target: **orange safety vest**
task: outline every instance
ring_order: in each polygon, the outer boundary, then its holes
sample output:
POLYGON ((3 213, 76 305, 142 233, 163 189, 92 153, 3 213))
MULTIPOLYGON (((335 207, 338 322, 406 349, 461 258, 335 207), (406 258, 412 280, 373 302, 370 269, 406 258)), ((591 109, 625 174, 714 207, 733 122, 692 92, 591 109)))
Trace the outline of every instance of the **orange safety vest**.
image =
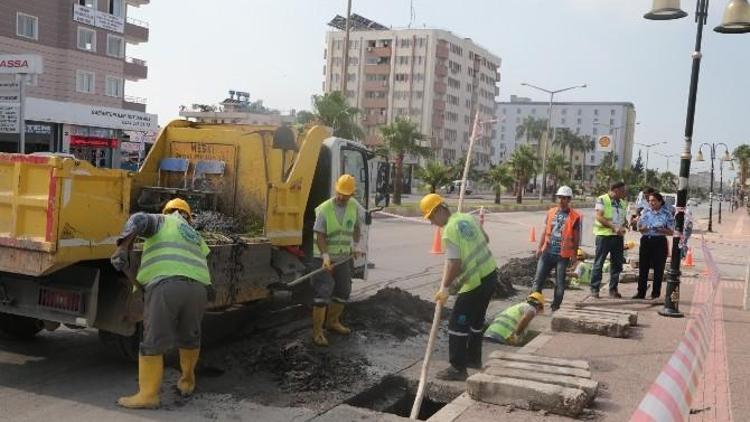
MULTIPOLYGON (((570 258, 576 255, 575 232, 574 228, 576 223, 581 220, 581 216, 578 212, 571 208, 569 211, 568 217, 562 231, 561 248, 560 256, 563 258, 570 258)), ((543 236, 544 241, 540 249, 543 252, 551 241, 554 218, 560 207, 555 207, 548 210, 546 229, 543 236)))

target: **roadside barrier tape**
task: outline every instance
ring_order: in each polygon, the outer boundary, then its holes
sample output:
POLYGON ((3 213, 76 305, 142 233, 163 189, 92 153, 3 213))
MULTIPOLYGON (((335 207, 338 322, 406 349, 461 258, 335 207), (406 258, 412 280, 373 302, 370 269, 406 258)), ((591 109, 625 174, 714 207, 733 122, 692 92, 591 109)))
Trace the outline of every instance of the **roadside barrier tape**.
POLYGON ((700 305, 690 311, 696 317, 690 321, 677 348, 651 386, 631 418, 631 422, 686 422, 690 415, 690 406, 694 398, 709 350, 714 328, 713 318, 714 302, 719 282, 719 271, 718 266, 704 238, 701 238, 701 246, 705 262, 708 269, 708 283, 697 283, 692 303, 700 305))
POLYGON ((401 220, 415 223, 426 224, 431 224, 430 222, 421 218, 409 217, 402 216, 397 214, 394 214, 383 211, 379 211, 375 213, 378 214, 388 217, 401 220))

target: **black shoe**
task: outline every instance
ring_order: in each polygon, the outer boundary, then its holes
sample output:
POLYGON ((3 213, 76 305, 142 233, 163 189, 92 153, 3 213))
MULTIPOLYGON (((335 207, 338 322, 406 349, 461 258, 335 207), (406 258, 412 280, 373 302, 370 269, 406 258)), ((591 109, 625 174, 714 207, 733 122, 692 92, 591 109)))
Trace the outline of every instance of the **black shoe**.
POLYGON ((642 294, 637 294, 633 296, 632 295, 632 299, 645 299, 645 294, 641 295, 642 294))
POLYGON ((599 299, 600 297, 600 295, 599 291, 592 291, 591 293, 591 297, 596 298, 594 299, 599 299))
POLYGON ((651 298, 652 300, 656 300, 660 299, 660 294, 658 295, 653 295, 652 293, 651 298))
POLYGON ((553 312, 557 312, 555 311, 559 310, 560 306, 557 306, 553 305, 550 308, 552 313, 553 312))
POLYGON ((481 361, 479 362, 468 362, 467 364, 467 368, 475 369, 480 370, 483 368, 481 361))
POLYGON ((608 295, 610 298, 614 298, 618 299, 622 298, 622 295, 617 291, 610 291, 608 295))
POLYGON ((465 381, 468 376, 468 374, 465 368, 461 369, 458 369, 450 365, 449 367, 441 371, 436 374, 436 378, 446 381, 465 381))

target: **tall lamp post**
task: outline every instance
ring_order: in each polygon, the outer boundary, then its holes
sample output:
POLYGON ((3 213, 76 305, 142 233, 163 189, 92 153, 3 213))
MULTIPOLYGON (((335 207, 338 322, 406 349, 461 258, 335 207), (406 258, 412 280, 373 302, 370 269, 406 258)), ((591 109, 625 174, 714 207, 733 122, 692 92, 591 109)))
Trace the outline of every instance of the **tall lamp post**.
MULTIPOLYGON (((708 231, 712 232, 713 213, 714 185, 715 176, 714 173, 714 162, 716 158, 716 146, 723 146, 725 149, 725 154, 720 160, 720 177, 723 182, 723 167, 722 165, 724 161, 731 161, 731 157, 729 153, 729 147, 724 143, 703 143, 699 146, 696 161, 701 162, 705 161, 702 150, 703 146, 708 146, 710 154, 711 165, 710 170, 710 186, 709 209, 709 218, 708 231)), ((720 197, 719 202, 719 224, 721 224, 721 202, 722 198, 720 197)), ((720 186, 720 196, 723 194, 723 186, 720 186)))
MULTIPOLYGON (((684 210, 687 200, 688 181, 690 170, 691 150, 699 76, 700 72, 702 39, 704 26, 707 21, 709 0, 696 0, 696 14, 695 18, 697 26, 695 49, 692 55, 692 65, 685 131, 685 143, 680 162, 679 183, 677 198, 677 210, 684 210)), ((679 244, 680 236, 676 235, 672 240, 672 255, 664 307, 658 314, 668 317, 681 317, 685 316, 679 311, 680 281, 680 251, 679 244)), ((747 0, 729 0, 721 25, 717 26, 714 30, 721 33, 750 33, 750 5, 747 0)), ((688 15, 680 7, 680 0, 654 0, 652 10, 643 17, 652 20, 669 20, 682 18, 688 15)), ((684 212, 678 212, 676 216, 676 233, 681 234, 684 227, 684 212)))
MULTIPOLYGON (((551 129, 552 111, 554 96, 559 93, 579 88, 586 88, 587 84, 578 85, 556 90, 551 90, 523 82, 520 84, 546 93, 550 95, 548 110, 547 129, 546 127, 545 140, 542 149, 542 181, 539 193, 539 200, 542 204, 546 185, 546 172, 547 150, 547 141, 549 138, 551 129)), ((555 132, 553 130, 552 135, 552 143, 554 143, 555 132)))
POLYGON ((641 143, 636 142, 636 144, 644 147, 647 149, 647 154, 645 166, 644 177, 644 182, 648 181, 647 176, 648 178, 648 167, 650 151, 650 148, 656 146, 666 144, 668 143, 666 141, 662 141, 660 142, 653 143, 649 144, 641 143))
POLYGON ((671 172, 670 165, 670 159, 678 154, 666 154, 656 151, 654 153, 662 157, 666 158, 667 162, 667 172, 671 172))

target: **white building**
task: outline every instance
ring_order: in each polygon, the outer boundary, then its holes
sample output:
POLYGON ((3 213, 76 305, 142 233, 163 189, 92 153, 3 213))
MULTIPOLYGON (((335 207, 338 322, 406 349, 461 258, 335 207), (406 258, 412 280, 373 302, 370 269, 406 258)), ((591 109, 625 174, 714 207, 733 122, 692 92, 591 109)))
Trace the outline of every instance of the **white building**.
MULTIPOLYGON (((636 116, 634 104, 627 102, 554 102, 552 110, 552 128, 567 128, 572 132, 581 136, 590 136, 593 141, 604 135, 610 135, 614 142, 614 149, 617 159, 617 167, 621 169, 632 161, 636 116)), ((517 146, 527 143, 526 136, 517 137, 517 129, 528 116, 547 121, 549 102, 534 102, 527 98, 511 96, 511 102, 499 102, 497 110, 497 140, 493 162, 507 161, 517 146)), ((594 169, 601 164, 602 160, 608 153, 594 150, 585 154, 574 152, 574 161, 577 174, 580 178, 581 160, 585 161, 586 180, 591 182, 594 175, 594 169)), ((538 139, 529 139, 529 143, 536 149, 538 139)), ((551 146, 549 151, 554 151, 555 146, 551 146)))
MULTIPOLYGON (((430 140, 424 146, 430 146, 435 152, 434 158, 445 163, 452 163, 466 155, 474 115, 478 111, 485 120, 495 116, 495 98, 498 94, 499 70, 501 59, 468 38, 462 38, 448 31, 435 29, 390 29, 353 14, 353 27, 350 35, 348 77, 346 91, 350 104, 362 110, 361 123, 367 134, 365 141, 368 145, 379 145, 379 127, 392 122, 399 116, 409 117, 430 140)), ((342 91, 344 31, 328 31, 326 39, 323 92, 342 91)), ((475 144, 476 164, 478 168, 488 168, 492 155, 492 130, 475 144)), ((339 18, 330 24, 335 27, 341 27, 339 18)))

